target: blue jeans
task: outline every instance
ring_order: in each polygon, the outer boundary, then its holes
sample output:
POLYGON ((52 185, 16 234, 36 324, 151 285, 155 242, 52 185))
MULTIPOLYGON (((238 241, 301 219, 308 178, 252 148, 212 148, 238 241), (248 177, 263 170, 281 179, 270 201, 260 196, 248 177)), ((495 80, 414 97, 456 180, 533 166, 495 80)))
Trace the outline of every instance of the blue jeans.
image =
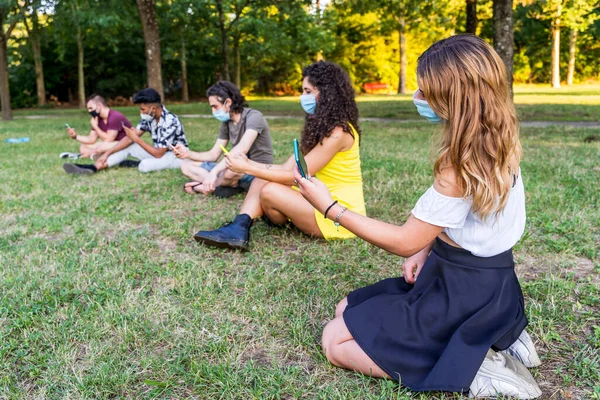
MULTIPOLYGON (((251 175, 245 174, 244 174, 238 183, 238 186, 243 188, 247 191, 252 182, 255 177, 251 175)), ((205 169, 210 172, 217 164, 218 163, 212 162, 202 162, 200 165, 201 168, 205 169)))

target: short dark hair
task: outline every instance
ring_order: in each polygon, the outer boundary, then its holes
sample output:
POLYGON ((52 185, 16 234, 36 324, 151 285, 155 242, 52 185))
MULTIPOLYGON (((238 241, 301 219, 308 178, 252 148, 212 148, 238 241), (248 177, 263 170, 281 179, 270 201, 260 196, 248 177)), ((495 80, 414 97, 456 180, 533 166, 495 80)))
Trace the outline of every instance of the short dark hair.
POLYGON ((144 88, 138 92, 133 95, 133 104, 161 104, 161 98, 159 93, 155 89, 149 88, 144 88))
POLYGON ((102 95, 96 94, 95 93, 91 95, 86 99, 86 103, 92 101, 95 103, 99 103, 105 106, 106 106, 106 102, 104 98, 104 97, 100 96, 102 95))
POLYGON ((216 96, 221 103, 223 103, 228 99, 232 100, 231 110, 236 113, 241 114, 244 107, 248 107, 245 98, 235 84, 228 81, 219 81, 214 85, 209 88, 206 93, 207 97, 216 96))

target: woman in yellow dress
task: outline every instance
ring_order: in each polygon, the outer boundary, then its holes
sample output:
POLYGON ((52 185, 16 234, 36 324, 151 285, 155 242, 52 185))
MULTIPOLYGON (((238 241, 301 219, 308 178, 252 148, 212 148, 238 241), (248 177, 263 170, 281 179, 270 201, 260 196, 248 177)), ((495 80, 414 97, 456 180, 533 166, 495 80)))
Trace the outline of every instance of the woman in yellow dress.
MULTIPOLYGON (((335 63, 319 61, 305 68, 303 74, 301 104, 306 114, 301 140, 301 150, 305 157, 309 174, 324 182, 340 206, 366 216, 359 149, 361 135, 358 123, 358 111, 352 86, 348 74, 335 63)), ((298 192, 293 175, 295 160, 293 155, 283 164, 277 165, 257 163, 241 155, 227 158, 228 168, 234 172, 255 176, 239 213, 234 220, 213 231, 199 231, 193 237, 199 242, 218 247, 249 251, 249 232, 253 221, 265 215, 272 224, 283 225, 289 221, 306 234, 327 240, 351 238, 355 235, 317 211, 298 192)))

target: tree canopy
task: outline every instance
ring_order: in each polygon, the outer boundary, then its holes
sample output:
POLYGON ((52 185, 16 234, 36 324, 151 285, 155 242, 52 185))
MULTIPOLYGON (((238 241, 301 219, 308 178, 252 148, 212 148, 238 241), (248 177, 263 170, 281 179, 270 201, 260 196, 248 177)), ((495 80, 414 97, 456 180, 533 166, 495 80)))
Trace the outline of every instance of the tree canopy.
MULTIPOLYGON (((435 41, 450 35, 473 30, 491 43, 493 39, 492 0, 453 0, 431 1, 396 0, 193 0, 0 0, 1 43, 5 41, 10 101, 12 108, 64 103, 81 104, 81 98, 97 91, 108 98, 127 97, 149 83, 147 57, 149 49, 142 24, 144 9, 140 5, 153 5, 159 36, 153 39, 159 45, 159 72, 165 96, 175 101, 202 97, 207 87, 219 79, 228 79, 238 84, 245 93, 268 94, 290 94, 299 92, 301 69, 311 62, 322 58, 338 63, 348 70, 358 91, 363 90, 366 83, 380 82, 391 91, 408 92, 416 87, 414 72, 418 55, 435 41), (467 4, 471 16, 467 23, 467 4)), ((553 47, 556 51, 554 69, 560 80, 567 83, 598 79, 600 75, 600 20, 600 2, 596 0, 546 0, 542 1, 514 0, 514 82, 551 83, 553 68, 553 47), (552 44, 556 28, 566 33, 559 43, 552 44)))

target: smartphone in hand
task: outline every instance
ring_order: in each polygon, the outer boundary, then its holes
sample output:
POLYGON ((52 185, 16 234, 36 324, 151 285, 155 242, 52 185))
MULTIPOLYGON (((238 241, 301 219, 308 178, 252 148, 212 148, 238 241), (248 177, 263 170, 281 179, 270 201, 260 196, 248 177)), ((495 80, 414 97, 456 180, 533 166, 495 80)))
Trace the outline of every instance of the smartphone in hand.
POLYGON ((310 176, 306 162, 302 153, 300 150, 298 140, 294 138, 294 157, 300 173, 305 179, 310 179, 310 176))

